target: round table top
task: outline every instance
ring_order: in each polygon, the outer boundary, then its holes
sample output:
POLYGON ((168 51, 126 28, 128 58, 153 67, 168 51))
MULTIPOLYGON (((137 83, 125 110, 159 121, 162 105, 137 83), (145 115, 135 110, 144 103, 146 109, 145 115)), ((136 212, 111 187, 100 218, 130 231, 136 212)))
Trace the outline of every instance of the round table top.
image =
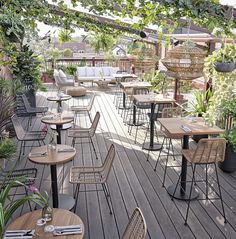
POLYGON ((54 116, 48 117, 50 116, 44 116, 46 117, 42 117, 41 120, 42 122, 46 124, 61 125, 69 123, 70 123, 75 119, 72 117, 65 116, 63 117, 64 116, 60 117, 61 116, 56 117, 55 116, 53 117, 54 116))
MULTIPOLYGON (((82 239, 84 236, 84 225, 80 217, 70 211, 62 209, 58 209, 54 208, 53 211, 53 219, 52 221, 47 223, 46 225, 60 226, 77 225, 79 224, 82 225, 82 234, 69 235, 65 235, 63 236, 61 235, 57 238, 64 239, 70 239, 68 238, 75 239, 82 239)), ((21 230, 28 229, 30 230, 35 228, 37 219, 41 218, 42 211, 41 209, 39 210, 33 211, 25 214, 19 217, 11 223, 7 229, 8 230, 21 230)), ((42 239, 46 238, 50 238, 55 239, 55 235, 54 237, 52 233, 46 233, 38 238, 42 239)))
POLYGON ((57 144, 56 150, 50 149, 49 150, 47 145, 33 148, 29 155, 28 156, 29 160, 35 163, 40 164, 53 165, 62 164, 67 162, 73 160, 76 154, 76 150, 72 147, 68 145, 57 144), (60 152, 64 150, 69 150, 68 149, 72 151, 60 152))
POLYGON ((47 97, 47 100, 50 101, 55 101, 59 102, 62 101, 66 101, 72 98, 70 95, 63 95, 61 96, 55 96, 47 97))

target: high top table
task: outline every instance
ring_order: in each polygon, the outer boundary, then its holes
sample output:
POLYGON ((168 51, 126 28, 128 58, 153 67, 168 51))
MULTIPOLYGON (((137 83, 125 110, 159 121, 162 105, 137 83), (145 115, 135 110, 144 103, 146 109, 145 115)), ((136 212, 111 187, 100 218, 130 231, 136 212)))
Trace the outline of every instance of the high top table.
MULTIPOLYGON (((200 135, 204 134, 213 135, 220 134, 224 133, 224 130, 216 126, 212 127, 207 126, 204 121, 201 117, 197 117, 199 118, 194 118, 194 121, 186 118, 162 118, 158 119, 159 123, 168 131, 169 135, 174 137, 179 136, 183 136, 183 140, 182 149, 188 149, 189 147, 189 136, 196 135, 200 135), (180 127, 183 126, 187 126, 191 131, 186 132, 180 127)), ((182 200, 187 200, 189 199, 190 189, 189 185, 186 185, 187 167, 187 161, 184 156, 182 156, 181 177, 181 182, 176 191, 174 197, 175 198, 182 200)), ((176 185, 175 184, 168 187, 167 190, 170 195, 173 196, 176 185)), ((198 194, 194 188, 193 188, 191 196, 191 200, 197 198, 198 194)))
POLYGON ((41 120, 43 123, 51 125, 56 125, 57 137, 57 143, 60 144, 61 144, 61 131, 64 124, 67 124, 73 122, 74 118, 73 117, 63 116, 64 115, 56 117, 52 115, 51 117, 50 115, 48 116, 42 117, 41 120))
MULTIPOLYGON (((133 95, 133 98, 136 102, 141 103, 150 103, 151 105, 150 125, 150 142, 145 143, 143 147, 144 149, 153 151, 162 149, 161 148, 161 145, 158 143, 154 143, 154 124, 155 118, 154 120, 155 106, 156 104, 174 103, 175 101, 174 99, 170 98, 163 97, 163 95, 162 94, 158 94, 150 93, 151 94, 137 95, 133 95)), ((135 108, 134 106, 133 113, 133 123, 135 123, 135 118, 136 112, 135 113, 135 108)))
POLYGON ((59 145, 58 143, 56 151, 52 149, 50 150, 49 151, 46 145, 34 148, 33 148, 28 157, 30 161, 37 164, 50 165, 51 171, 51 183, 52 191, 53 207, 56 208, 62 208, 67 209, 69 210, 73 208, 75 202, 73 197, 69 195, 63 194, 58 195, 57 174, 57 165, 59 164, 63 164, 72 160, 73 160, 76 154, 76 150, 70 146, 66 145, 59 145), (68 150, 68 149, 72 151, 64 152, 59 152, 62 150, 68 150))
MULTIPOLYGON (((51 222, 47 222, 47 225, 59 226, 80 225, 82 226, 82 234, 66 235, 62 235, 58 236, 58 238, 63 239, 82 239, 84 236, 84 226, 83 222, 79 216, 67 210, 54 208, 53 211, 53 219, 51 222)), ((7 230, 31 230, 35 228, 37 220, 42 217, 42 210, 34 210, 36 211, 29 212, 17 218, 8 226, 7 230)), ((46 233, 43 235, 39 235, 39 238, 44 239, 53 239, 57 238, 51 233, 46 233)))
POLYGON ((135 88, 142 88, 144 87, 149 88, 151 87, 151 83, 142 81, 133 81, 129 82, 121 82, 121 87, 123 90, 123 106, 124 110, 126 108, 125 95, 125 91, 130 88, 134 89, 135 88))

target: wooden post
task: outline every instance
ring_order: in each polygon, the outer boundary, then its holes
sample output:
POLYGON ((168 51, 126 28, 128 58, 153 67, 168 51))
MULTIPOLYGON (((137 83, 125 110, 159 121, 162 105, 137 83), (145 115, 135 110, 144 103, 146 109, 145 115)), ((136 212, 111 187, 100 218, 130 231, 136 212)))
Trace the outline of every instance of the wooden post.
MULTIPOLYGON (((215 41, 210 40, 209 45, 209 54, 213 54, 212 53, 215 49, 215 45, 216 45, 215 41)), ((206 90, 209 90, 207 89, 212 88, 212 79, 210 78, 206 84, 206 90)))

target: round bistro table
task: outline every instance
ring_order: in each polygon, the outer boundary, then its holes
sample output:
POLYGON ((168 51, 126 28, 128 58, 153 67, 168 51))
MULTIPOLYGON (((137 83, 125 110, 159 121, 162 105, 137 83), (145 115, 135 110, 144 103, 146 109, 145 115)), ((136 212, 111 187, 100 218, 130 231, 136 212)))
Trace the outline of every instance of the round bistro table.
MULTIPOLYGON (((83 222, 79 216, 67 210, 54 208, 53 211, 53 219, 52 221, 47 223, 46 225, 60 226, 79 225, 79 223, 82 227, 82 233, 80 234, 68 235, 61 235, 57 238, 64 239, 82 239, 84 236, 84 226, 83 222)), ((41 208, 40 210, 33 211, 25 214, 19 217, 12 222, 7 229, 8 230, 27 230, 27 229, 31 230, 35 228, 37 219, 41 218, 42 212, 41 208)), ((56 237, 51 233, 46 233, 43 235, 39 235, 39 238, 42 239, 46 238, 47 239, 55 239, 56 237)))
POLYGON ((47 145, 42 146, 35 148, 33 148, 28 157, 30 161, 37 164, 50 165, 51 173, 52 198, 53 202, 53 207, 56 208, 62 208, 70 210, 74 207, 75 201, 73 197, 69 195, 65 194, 60 194, 58 195, 57 172, 57 166, 58 164, 62 164, 70 161, 73 160, 76 154, 76 150, 72 147, 71 146, 58 144, 56 150, 50 149, 49 151, 47 145), (70 151, 64 152, 63 150, 72 150, 70 151))

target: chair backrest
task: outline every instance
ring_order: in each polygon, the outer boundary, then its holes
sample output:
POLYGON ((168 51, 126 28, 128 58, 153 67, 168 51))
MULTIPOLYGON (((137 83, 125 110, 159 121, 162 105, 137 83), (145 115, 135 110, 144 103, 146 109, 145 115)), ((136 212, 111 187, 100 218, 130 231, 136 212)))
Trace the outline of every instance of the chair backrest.
POLYGON ((92 137, 94 135, 97 128, 100 117, 100 113, 98 111, 95 116, 91 126, 90 129, 90 136, 92 137))
POLYGON ((107 179, 111 170, 112 165, 115 157, 115 147, 112 143, 109 149, 103 164, 101 168, 102 168, 101 173, 103 183, 104 181, 105 183, 107 179))
POLYGON ((123 234, 122 239, 144 239, 146 235, 147 231, 147 228, 144 216, 139 208, 135 208, 135 209, 129 221, 123 234))
POLYGON ((25 136, 26 132, 23 128, 21 123, 17 115, 15 113, 11 118, 12 123, 16 134, 18 140, 23 140, 24 136, 25 136))
POLYGON ((21 95, 25 108, 28 113, 32 110, 34 109, 30 104, 25 94, 21 95))
POLYGON ((150 92, 149 88, 145 87, 140 87, 136 88, 133 88, 133 95, 149 94, 148 93, 150 92))
POLYGON ((225 158, 226 142, 227 141, 223 138, 209 138, 205 139, 201 139, 198 143, 196 150, 195 150, 191 161, 194 163, 200 163, 198 164, 205 163, 210 163, 223 162, 225 158))
POLYGON ((89 112, 92 108, 95 98, 95 94, 94 93, 90 101, 87 109, 88 109, 89 112))
POLYGON ((181 117, 182 115, 182 109, 179 107, 170 107, 168 108, 164 108, 162 111, 162 118, 172 118, 181 117))

